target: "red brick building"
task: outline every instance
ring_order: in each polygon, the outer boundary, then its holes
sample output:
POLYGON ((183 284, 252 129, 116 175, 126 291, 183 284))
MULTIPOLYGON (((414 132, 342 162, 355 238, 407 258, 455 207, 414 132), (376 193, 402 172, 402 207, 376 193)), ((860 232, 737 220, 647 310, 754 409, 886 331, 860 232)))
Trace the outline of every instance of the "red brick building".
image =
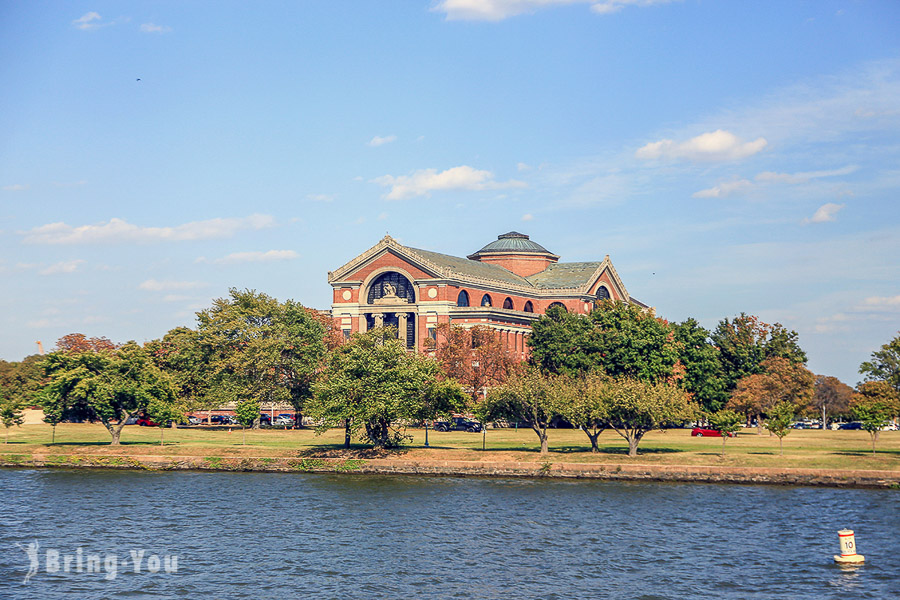
POLYGON ((596 299, 607 298, 644 305, 631 298, 607 255, 601 262, 559 263, 559 257, 519 232, 509 232, 465 258, 402 246, 389 236, 327 276, 333 290, 332 317, 345 336, 379 326, 395 326, 410 349, 421 350, 426 339, 433 336, 436 326, 445 322, 463 326, 485 325, 494 328, 507 350, 524 359, 526 354, 525 340, 531 329, 531 323, 552 306, 561 304, 568 312, 588 313, 596 299))

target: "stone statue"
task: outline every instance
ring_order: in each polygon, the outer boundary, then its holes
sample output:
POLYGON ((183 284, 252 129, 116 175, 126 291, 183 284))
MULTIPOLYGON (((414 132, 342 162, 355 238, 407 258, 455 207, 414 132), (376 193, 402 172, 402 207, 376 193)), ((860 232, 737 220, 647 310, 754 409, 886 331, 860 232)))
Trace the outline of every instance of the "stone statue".
POLYGON ((396 287, 389 282, 383 282, 383 297, 397 297, 396 291, 396 287))

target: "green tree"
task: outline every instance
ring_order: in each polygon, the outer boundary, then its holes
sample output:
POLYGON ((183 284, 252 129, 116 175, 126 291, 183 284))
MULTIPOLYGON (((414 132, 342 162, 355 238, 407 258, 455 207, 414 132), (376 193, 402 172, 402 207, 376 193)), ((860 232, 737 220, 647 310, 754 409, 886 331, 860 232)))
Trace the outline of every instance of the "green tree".
POLYGON ((641 438, 648 432, 672 424, 676 424, 695 419, 700 411, 687 392, 678 386, 662 382, 652 383, 630 378, 619 378, 614 381, 615 392, 614 399, 609 408, 609 425, 629 443, 628 457, 636 457, 641 438))
POLYGON ((354 334, 349 342, 340 346, 328 356, 319 378, 313 385, 313 395, 307 404, 307 415, 322 422, 316 431, 320 433, 331 427, 342 425, 345 429, 345 447, 349 448, 350 437, 364 432, 365 438, 376 447, 382 448, 398 446, 407 437, 400 432, 398 424, 430 417, 459 409, 464 398, 461 386, 452 382, 440 383, 443 375, 439 363, 431 358, 408 352, 397 336, 395 328, 376 328, 362 334, 354 334))
POLYGON ((744 420, 743 415, 733 411, 723 409, 708 416, 710 427, 720 432, 723 439, 721 456, 725 457, 725 443, 730 436, 737 433, 740 429, 744 420))
POLYGON ((459 382, 469 390, 473 406, 482 397, 482 393, 491 387, 501 384, 518 369, 518 364, 504 348, 497 336, 496 330, 485 326, 477 326, 468 328, 447 324, 441 324, 437 328, 434 346, 434 356, 441 364, 447 376, 459 382))
POLYGON ((679 383, 684 389, 691 393, 705 411, 712 412, 720 410, 725 404, 729 397, 718 350, 709 340, 710 332, 704 328, 693 318, 688 319, 674 326, 675 341, 679 343, 679 359, 684 368, 684 376, 679 383))
POLYGON ((165 428, 171 423, 172 427, 176 427, 179 420, 183 418, 184 411, 178 402, 177 398, 166 399, 153 397, 148 404, 143 413, 152 421, 155 422, 160 429, 160 445, 164 445, 164 434, 165 428))
POLYGON ((557 376, 540 374, 536 369, 530 369, 510 378, 506 383, 491 390, 483 403, 478 407, 476 414, 482 422, 503 418, 511 420, 527 422, 538 437, 540 444, 540 454, 548 453, 548 437, 547 430, 552 419, 560 415, 559 404, 560 395, 556 385, 558 380, 557 376))
POLYGON ((41 364, 44 359, 42 355, 31 355, 18 362, 9 362, 0 360, 0 393, 18 402, 23 406, 28 406, 39 404, 37 397, 45 382, 43 371, 41 364))
POLYGON ((886 381, 872 381, 863 383, 858 386, 858 391, 851 400, 851 413, 855 419, 861 422, 862 428, 869 433, 872 441, 872 451, 874 456, 876 449, 876 443, 881 429, 889 419, 900 411, 900 399, 896 390, 886 381))
POLYGON ((198 333, 212 373, 210 388, 223 402, 237 403, 253 398, 261 404, 291 403, 299 415, 303 409, 303 403, 311 394, 312 384, 326 352, 324 325, 308 309, 293 301, 279 303, 276 299, 255 291, 230 289, 230 299, 216 299, 211 308, 198 313, 198 333))
POLYGON ((9 442, 9 429, 13 426, 19 426, 24 422, 23 407, 20 401, 14 398, 8 397, 4 395, 0 395, 0 418, 6 430, 6 435, 5 444, 9 442))
POLYGON ((532 363, 545 373, 564 373, 573 374, 599 371, 611 377, 625 376, 648 381, 659 381, 675 378, 679 354, 679 344, 675 341, 673 328, 667 321, 660 319, 632 304, 606 300, 597 303, 590 316, 570 314, 559 308, 552 308, 533 325, 533 332, 529 339, 532 363))
POLYGON ((794 364, 806 364, 806 354, 798 345, 798 333, 788 330, 778 323, 771 325, 761 321, 758 317, 742 313, 730 321, 726 318, 722 320, 710 336, 712 343, 718 348, 727 392, 735 389, 742 378, 764 372, 763 361, 772 358, 783 358, 794 364))
POLYGON ((155 364, 172 378, 178 401, 184 412, 201 410, 207 412, 207 419, 211 417, 211 411, 221 407, 222 400, 214 386, 210 385, 214 376, 211 364, 213 349, 202 344, 201 334, 187 327, 177 327, 166 333, 162 339, 149 342, 145 345, 155 364))
POLYGON ((246 445, 246 428, 252 426, 260 417, 260 404, 252 399, 241 401, 235 408, 235 415, 242 428, 242 444, 246 445))
POLYGON ((60 415, 64 414, 101 422, 111 435, 111 445, 119 445, 121 432, 127 420, 145 411, 153 400, 172 403, 175 398, 172 380, 156 366, 142 347, 133 342, 129 342, 119 348, 112 350, 69 352, 60 351, 49 354, 43 364, 46 373, 50 380, 44 395, 46 412, 60 415))
POLYGON ((769 410, 765 428, 778 437, 779 441, 780 455, 783 456, 783 439, 791 430, 791 426, 794 420, 796 412, 796 405, 789 401, 781 401, 769 410))
POLYGON ((878 350, 873 352, 870 360, 862 363, 859 369, 859 373, 864 375, 866 381, 887 381, 896 392, 900 393, 900 333, 878 350))
POLYGON ((610 407, 615 398, 616 388, 611 380, 605 376, 594 373, 589 373, 583 376, 559 376, 555 383, 555 392, 559 398, 557 406, 562 417, 572 425, 581 429, 587 436, 591 444, 591 452, 599 452, 598 439, 600 434, 609 427, 609 413, 610 407))

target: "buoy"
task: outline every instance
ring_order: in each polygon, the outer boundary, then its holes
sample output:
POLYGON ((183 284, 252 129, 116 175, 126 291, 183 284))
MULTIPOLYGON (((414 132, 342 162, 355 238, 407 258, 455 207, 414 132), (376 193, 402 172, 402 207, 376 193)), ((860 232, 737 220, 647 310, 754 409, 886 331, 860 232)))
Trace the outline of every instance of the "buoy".
POLYGON ((842 564, 859 564, 864 562, 864 556, 856 553, 856 549, 854 531, 847 529, 838 531, 841 555, 834 555, 835 562, 842 564))

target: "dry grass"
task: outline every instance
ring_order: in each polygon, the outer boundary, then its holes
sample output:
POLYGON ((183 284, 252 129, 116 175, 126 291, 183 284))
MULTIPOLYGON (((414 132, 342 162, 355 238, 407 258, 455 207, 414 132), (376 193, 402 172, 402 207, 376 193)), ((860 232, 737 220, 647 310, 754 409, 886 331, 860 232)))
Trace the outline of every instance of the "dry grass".
MULTIPOLYGON (((779 456, 777 438, 748 429, 726 443, 726 457, 720 457, 722 438, 693 438, 688 429, 647 433, 641 444, 638 459, 628 459, 624 440, 611 430, 600 435, 600 453, 591 453, 588 439, 580 430, 550 430, 550 460, 554 462, 622 463, 633 462, 642 464, 820 468, 833 469, 874 469, 900 472, 900 432, 881 432, 878 444, 878 454, 872 457, 869 434, 863 431, 793 430, 784 440, 784 456, 779 456)), ((109 447, 110 436, 100 424, 62 424, 57 427, 56 442, 50 445, 51 427, 43 423, 10 429, 10 444, 0 444, 0 453, 19 454, 37 453, 46 454, 225 456, 280 457, 311 456, 348 456, 342 449, 343 431, 334 429, 318 436, 310 429, 288 430, 272 429, 246 432, 246 445, 242 444, 241 428, 228 427, 165 429, 165 446, 159 446, 160 429, 130 426, 123 431, 121 447, 109 447)), ((486 431, 486 451, 482 451, 482 435, 462 432, 440 433, 429 431, 430 448, 424 448, 424 429, 409 429, 412 440, 404 449, 383 454, 413 459, 489 461, 542 461, 535 434, 529 429, 497 429, 486 431)), ((355 442, 351 454, 355 456, 373 456, 373 450, 355 442)))

